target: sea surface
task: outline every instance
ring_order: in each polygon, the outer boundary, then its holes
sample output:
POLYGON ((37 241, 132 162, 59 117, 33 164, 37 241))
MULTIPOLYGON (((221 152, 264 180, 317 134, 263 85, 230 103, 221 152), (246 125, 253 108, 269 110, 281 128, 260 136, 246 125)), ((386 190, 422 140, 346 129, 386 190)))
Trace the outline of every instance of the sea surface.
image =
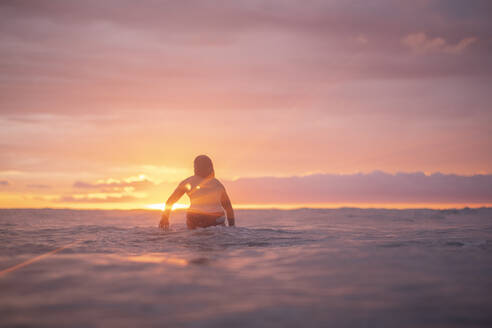
POLYGON ((38 210, 0 209, 0 327, 404 327, 492 327, 492 209, 431 210, 344 209, 256 210, 237 210, 237 228, 215 227, 190 231, 185 228, 184 213, 175 211, 171 218, 171 232, 157 229, 160 211, 38 210))

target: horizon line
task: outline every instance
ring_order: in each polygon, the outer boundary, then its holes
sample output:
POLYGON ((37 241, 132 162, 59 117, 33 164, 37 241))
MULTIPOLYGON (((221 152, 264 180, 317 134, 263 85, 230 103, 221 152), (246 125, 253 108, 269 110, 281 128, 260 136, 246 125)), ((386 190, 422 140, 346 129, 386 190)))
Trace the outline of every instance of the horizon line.
MULTIPOLYGON (((471 209, 492 208, 492 203, 449 203, 451 204, 435 203, 428 204, 422 203, 414 203, 376 204, 366 204, 362 203, 356 204, 345 203, 343 204, 238 204, 234 206, 234 210, 287 210, 310 209, 366 209, 403 210, 421 209, 436 210, 456 210, 471 209)), ((144 205, 139 207, 129 207, 125 208, 119 207, 108 208, 100 207, 82 207, 78 206, 72 207, 55 207, 51 206, 29 207, 0 207, 0 210, 37 210, 41 209, 64 210, 111 210, 132 211, 136 210, 159 211, 163 209, 152 207, 148 205, 144 205)), ((172 209, 173 212, 185 211, 188 206, 181 206, 172 209)))

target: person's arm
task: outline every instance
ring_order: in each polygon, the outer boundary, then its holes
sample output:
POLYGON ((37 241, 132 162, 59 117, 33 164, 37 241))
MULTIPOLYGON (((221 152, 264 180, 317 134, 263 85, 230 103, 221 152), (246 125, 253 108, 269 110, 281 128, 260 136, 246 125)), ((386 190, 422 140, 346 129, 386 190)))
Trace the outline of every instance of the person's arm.
POLYGON ((231 202, 228 196, 226 191, 224 190, 221 197, 221 203, 223 208, 225 209, 228 222, 229 226, 235 226, 235 218, 234 213, 231 202))
POLYGON ((181 197, 185 192, 185 188, 183 188, 182 184, 180 184, 171 195, 166 202, 165 206, 159 225, 160 228, 168 229, 169 227, 169 218, 172 207, 181 197))

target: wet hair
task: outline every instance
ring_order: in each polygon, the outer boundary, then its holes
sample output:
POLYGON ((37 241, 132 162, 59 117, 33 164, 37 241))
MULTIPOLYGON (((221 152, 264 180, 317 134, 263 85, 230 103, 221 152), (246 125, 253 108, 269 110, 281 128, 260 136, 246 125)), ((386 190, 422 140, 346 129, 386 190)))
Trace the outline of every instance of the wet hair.
POLYGON ((214 170, 212 161, 208 156, 204 155, 200 155, 195 158, 194 163, 194 171, 195 175, 205 178, 210 177, 214 177, 214 170))

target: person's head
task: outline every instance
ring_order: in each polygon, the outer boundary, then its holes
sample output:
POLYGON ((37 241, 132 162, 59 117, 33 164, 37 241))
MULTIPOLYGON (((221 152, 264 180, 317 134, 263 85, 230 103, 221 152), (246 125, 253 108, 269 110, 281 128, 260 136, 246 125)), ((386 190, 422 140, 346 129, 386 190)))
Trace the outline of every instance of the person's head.
POLYGON ((195 175, 205 178, 210 177, 214 177, 214 170, 212 161, 208 156, 204 155, 200 155, 195 158, 194 163, 194 171, 195 175))

